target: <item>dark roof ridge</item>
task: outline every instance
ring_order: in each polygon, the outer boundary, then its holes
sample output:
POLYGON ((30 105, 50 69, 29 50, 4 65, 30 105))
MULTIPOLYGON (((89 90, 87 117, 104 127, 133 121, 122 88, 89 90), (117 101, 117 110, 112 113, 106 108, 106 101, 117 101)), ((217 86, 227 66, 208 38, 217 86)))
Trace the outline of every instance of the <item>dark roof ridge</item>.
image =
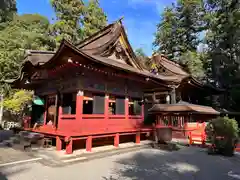
POLYGON ((132 54, 133 58, 133 59, 137 65, 141 70, 145 70, 144 69, 140 63, 137 61, 139 60, 136 55, 133 49, 132 48, 132 47, 128 39, 128 37, 124 27, 123 26, 122 21, 120 20, 124 19, 122 17, 119 21, 121 25, 121 27, 123 34, 126 38, 125 37, 126 42, 130 48, 130 54, 132 54))
MULTIPOLYGON (((81 41, 75 44, 75 46, 81 46, 78 48, 80 48, 86 45, 87 44, 83 44, 86 42, 95 36, 96 36, 94 39, 98 39, 99 37, 97 35, 101 33, 101 32, 106 30, 110 28, 110 27, 115 25, 116 24, 120 22, 120 24, 123 18, 122 16, 121 18, 116 21, 113 21, 115 22, 109 24, 95 33, 81 41)), ((103 34, 105 34, 109 33, 107 32, 105 33, 103 34)))
MULTIPOLYGON (((64 39, 63 39, 61 43, 60 47, 54 56, 47 62, 40 67, 43 68, 47 66, 48 64, 52 62, 52 60, 56 58, 65 44, 67 46, 70 48, 71 48, 83 56, 92 60, 96 62, 100 62, 97 58, 97 57, 104 58, 104 57, 94 55, 90 54, 87 53, 83 51, 75 46, 70 42, 64 39)), ((168 79, 164 79, 165 76, 162 75, 155 75, 149 72, 146 72, 138 69, 131 66, 129 66, 128 69, 125 69, 127 71, 133 71, 138 74, 140 74, 146 77, 155 78, 161 80, 176 82, 177 81, 178 83, 178 78, 174 77, 176 76, 171 77, 167 76, 165 77, 168 77, 168 79)), ((124 69, 123 67, 118 67, 115 65, 110 64, 105 61, 106 62, 101 61, 101 63, 106 64, 104 65, 112 66, 116 68, 124 69)), ((117 63, 119 62, 114 62, 117 63)))
POLYGON ((41 50, 36 50, 26 49, 25 51, 27 55, 33 54, 37 53, 36 54, 38 53, 43 54, 53 54, 57 52, 55 51, 41 50))
POLYGON ((181 65, 176 62, 170 60, 163 54, 155 53, 152 57, 156 56, 160 56, 162 61, 163 59, 164 61, 176 66, 180 68, 183 68, 181 65), (163 57, 163 58, 162 59, 162 57, 163 57))

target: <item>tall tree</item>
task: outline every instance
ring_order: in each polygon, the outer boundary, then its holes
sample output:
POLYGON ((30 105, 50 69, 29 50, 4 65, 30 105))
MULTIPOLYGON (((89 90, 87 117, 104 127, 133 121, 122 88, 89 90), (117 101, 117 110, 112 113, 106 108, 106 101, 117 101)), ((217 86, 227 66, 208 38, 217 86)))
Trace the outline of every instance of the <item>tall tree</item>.
POLYGON ((209 66, 211 67, 210 78, 216 84, 221 87, 225 88, 227 91, 227 95, 225 99, 225 108, 234 107, 238 107, 240 104, 236 101, 240 99, 240 98, 236 96, 240 90, 239 88, 240 86, 240 23, 239 19, 240 5, 240 0, 227 0, 223 1, 219 0, 211 1, 213 0, 207 0, 207 22, 209 27, 207 33, 206 41, 208 45, 208 50, 209 66))
POLYGON ((99 1, 97 0, 90 0, 86 6, 85 4, 85 10, 83 18, 83 32, 84 38, 85 38, 92 35, 94 33, 101 29, 107 25, 107 17, 103 10, 100 8, 99 1))
POLYGON ((107 20, 106 16, 103 11, 99 6, 98 0, 91 0, 88 2, 84 2, 80 0, 68 0, 70 1, 62 0, 51 0, 51 4, 54 9, 57 18, 55 23, 52 25, 52 29, 51 31, 58 44, 63 38, 72 42, 72 43, 76 43, 91 35, 96 32, 102 28, 107 25, 107 20))
MULTIPOLYGON (((10 79, 15 79, 19 74, 21 65, 24 60, 24 49, 45 50, 53 50, 55 46, 55 40, 47 33, 50 25, 48 19, 40 15, 36 14, 24 14, 26 15, 19 16, 15 15, 12 20, 4 29, 0 31, 0 82, 10 79)), ((8 84, 4 84, 0 83, 0 93, 3 93, 5 97, 4 105, 5 115, 10 113, 12 115, 5 118, 13 117, 15 121, 16 120, 22 120, 21 118, 25 109, 25 105, 32 99, 32 94, 28 92, 20 90, 18 91, 11 89, 8 84)))
POLYGON ((155 39, 153 43, 154 46, 158 48, 157 51, 161 53, 161 54, 165 54, 169 59, 174 59, 176 50, 177 39, 176 36, 177 24, 177 20, 176 13, 174 8, 174 4, 170 7, 165 8, 163 13, 162 16, 161 21, 157 26, 157 30, 155 34, 155 39))
POLYGON ((47 34, 50 24, 47 18, 37 14, 25 14, 27 15, 18 16, 16 15, 6 28, 0 31, 0 80, 3 81, 7 79, 11 79, 17 77, 19 73, 20 67, 24 58, 24 49, 32 49, 37 50, 41 49, 48 50, 53 50, 54 46, 55 46, 54 41, 51 36, 47 34))
POLYGON ((207 17, 209 28, 207 34, 206 40, 208 45, 208 50, 210 61, 212 68, 212 77, 219 85, 223 87, 227 87, 234 82, 231 81, 236 78, 236 74, 238 71, 240 52, 240 30, 239 13, 240 9, 239 0, 229 0, 223 1, 219 0, 213 1, 207 1, 208 8, 208 12, 207 17))
POLYGON ((204 28, 204 23, 203 19, 204 15, 204 9, 203 0, 178 0, 176 4, 172 4, 172 6, 165 9, 163 15, 162 21, 158 24, 155 39, 153 45, 159 47, 158 51, 161 53, 166 55, 169 59, 186 66, 191 74, 196 77, 202 78, 204 70, 203 69, 203 62, 199 62, 203 59, 197 54, 197 48, 199 44, 199 34, 204 28), (195 69, 200 70, 196 73, 195 69))
POLYGON ((181 64, 185 65, 189 73, 194 77, 201 79, 205 78, 205 73, 203 59, 203 54, 192 51, 189 51, 185 53, 181 56, 181 64))
POLYGON ((12 20, 17 11, 16 4, 16 0, 1 0, 0 3, 0 30, 7 25, 6 24, 6 23, 12 20))
POLYGON ((197 47, 199 44, 199 34, 202 30, 203 20, 202 18, 204 17, 203 0, 179 0, 177 1, 176 12, 178 21, 177 26, 177 30, 176 30, 178 42, 177 49, 179 57, 180 56, 188 51, 192 51, 195 52, 197 51, 197 47))
POLYGON ((56 39, 57 43, 60 43, 62 39, 65 39, 75 43, 82 39, 83 37, 81 26, 83 22, 82 19, 81 19, 84 13, 84 3, 80 0, 67 0, 69 1, 63 0, 50 0, 52 6, 56 14, 56 21, 53 25, 51 30, 56 39))

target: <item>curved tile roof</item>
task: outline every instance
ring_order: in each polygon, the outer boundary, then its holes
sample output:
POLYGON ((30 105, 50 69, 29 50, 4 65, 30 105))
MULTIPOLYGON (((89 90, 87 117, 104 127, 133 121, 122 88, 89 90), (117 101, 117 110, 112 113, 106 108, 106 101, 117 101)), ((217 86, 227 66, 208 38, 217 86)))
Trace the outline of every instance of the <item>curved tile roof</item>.
POLYGON ((183 69, 180 65, 174 62, 169 60, 164 56, 159 54, 156 54, 152 56, 152 59, 156 64, 161 66, 172 73, 176 75, 181 76, 184 78, 185 77, 190 76, 189 73, 188 73, 185 71, 183 69))
POLYGON ((178 113, 185 112, 199 114, 208 114, 219 115, 220 113, 211 107, 207 106, 198 105, 185 102, 180 102, 182 103, 170 104, 157 104, 153 105, 153 107, 148 110, 151 113, 157 114, 160 113, 178 113))

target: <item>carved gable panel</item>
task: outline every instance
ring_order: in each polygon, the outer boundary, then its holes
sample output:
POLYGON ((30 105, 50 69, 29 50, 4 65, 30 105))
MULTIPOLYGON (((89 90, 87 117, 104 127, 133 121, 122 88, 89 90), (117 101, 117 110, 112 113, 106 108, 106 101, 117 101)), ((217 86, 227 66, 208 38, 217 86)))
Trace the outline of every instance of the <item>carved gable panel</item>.
POLYGON ((33 80, 48 79, 48 74, 47 70, 40 70, 36 72, 31 76, 32 81, 33 80))

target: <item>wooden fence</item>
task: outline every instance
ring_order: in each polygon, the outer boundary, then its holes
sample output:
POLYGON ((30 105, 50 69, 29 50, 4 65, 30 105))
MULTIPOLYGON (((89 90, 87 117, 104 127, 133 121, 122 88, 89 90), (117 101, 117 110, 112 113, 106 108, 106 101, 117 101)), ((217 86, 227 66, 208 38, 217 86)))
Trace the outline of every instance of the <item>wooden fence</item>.
MULTIPOLYGON (((204 147, 206 146, 207 138, 206 134, 204 131, 200 133, 196 133, 190 132, 189 135, 189 145, 198 144, 199 144, 204 147)), ((237 145, 236 149, 235 150, 235 151, 240 152, 240 141, 237 145)))

